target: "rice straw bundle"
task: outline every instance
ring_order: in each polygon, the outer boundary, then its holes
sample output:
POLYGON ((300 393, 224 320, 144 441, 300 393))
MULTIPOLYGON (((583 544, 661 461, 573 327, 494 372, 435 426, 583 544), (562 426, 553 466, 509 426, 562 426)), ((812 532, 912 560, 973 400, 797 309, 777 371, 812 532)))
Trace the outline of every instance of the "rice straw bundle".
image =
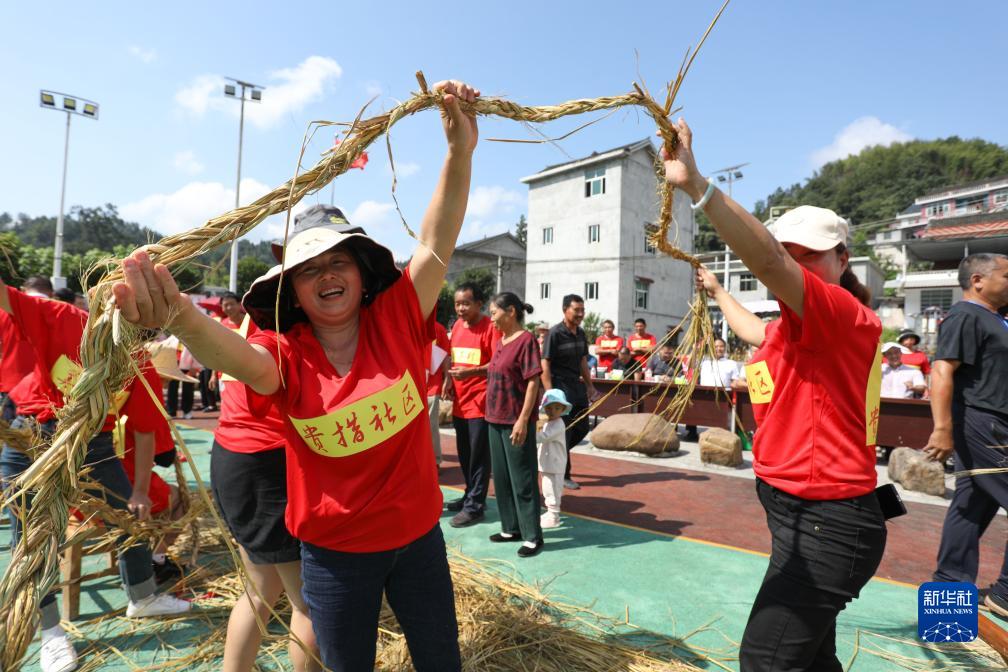
MULTIPOLYGON (((111 287, 123 278, 120 268, 103 264, 109 271, 90 292, 92 307, 79 353, 83 370, 58 414, 58 427, 51 443, 17 481, 12 500, 30 491, 35 499, 24 515, 24 541, 12 552, 12 560, 0 582, 0 669, 16 671, 36 628, 39 600, 59 581, 56 552, 64 536, 70 502, 76 501, 79 475, 89 440, 100 430, 114 393, 124 388, 137 370, 131 354, 139 350, 145 333, 119 318, 111 287)), ((212 219, 199 227, 142 247, 156 264, 180 265, 247 233, 266 217, 289 210, 304 197, 319 190, 347 170, 366 148, 403 118, 441 105, 443 94, 429 90, 421 73, 417 73, 421 91, 383 115, 353 121, 342 142, 328 153, 311 169, 298 175, 252 203, 212 219)), ((472 103, 460 103, 464 111, 481 116, 497 116, 523 122, 545 122, 572 115, 631 106, 643 108, 654 120, 668 150, 678 141, 668 117, 680 86, 700 45, 685 58, 675 81, 668 85, 663 106, 654 101, 643 86, 635 85, 633 92, 617 96, 573 100, 558 105, 525 106, 499 98, 480 98, 472 103)), ((699 262, 667 240, 671 213, 672 194, 663 178, 659 180, 662 209, 655 245, 664 253, 697 266, 699 262)), ((693 312, 709 325, 706 303, 698 298, 693 312)), ((705 34, 704 40, 727 5, 726 1, 705 34)), ((691 333, 709 333, 702 325, 691 329, 691 333)))

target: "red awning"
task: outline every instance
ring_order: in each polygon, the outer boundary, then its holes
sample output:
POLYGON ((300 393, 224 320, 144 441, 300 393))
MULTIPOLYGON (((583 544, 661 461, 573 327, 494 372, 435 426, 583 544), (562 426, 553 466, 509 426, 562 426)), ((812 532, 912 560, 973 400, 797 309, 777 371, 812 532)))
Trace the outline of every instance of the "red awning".
POLYGON ((927 228, 918 234, 918 238, 931 239, 980 238, 1008 235, 1008 220, 927 228))

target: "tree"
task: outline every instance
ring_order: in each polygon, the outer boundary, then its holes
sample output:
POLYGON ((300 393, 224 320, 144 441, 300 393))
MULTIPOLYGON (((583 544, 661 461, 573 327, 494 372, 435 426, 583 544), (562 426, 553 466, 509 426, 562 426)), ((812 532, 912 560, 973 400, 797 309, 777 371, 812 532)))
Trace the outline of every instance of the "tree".
POLYGON ((445 281, 440 290, 437 304, 436 305, 436 320, 448 329, 452 326, 456 317, 453 296, 454 293, 452 287, 445 281))
POLYGON ((516 224, 514 234, 523 245, 527 245, 527 221, 525 215, 521 214, 517 223, 516 224))
POLYGON ((601 318, 599 314, 594 312, 588 312, 585 316, 582 322, 581 326, 584 331, 589 343, 594 343, 601 332, 601 318))
POLYGON ((256 257, 244 257, 239 259, 237 267, 237 284, 239 296, 244 295, 254 281, 265 273, 270 269, 270 265, 256 257))
POLYGON ((464 283, 472 283, 481 289, 484 295, 488 300, 496 294, 496 286, 497 282, 495 273, 485 268, 478 267, 463 270, 456 278, 454 285, 456 287, 464 283))

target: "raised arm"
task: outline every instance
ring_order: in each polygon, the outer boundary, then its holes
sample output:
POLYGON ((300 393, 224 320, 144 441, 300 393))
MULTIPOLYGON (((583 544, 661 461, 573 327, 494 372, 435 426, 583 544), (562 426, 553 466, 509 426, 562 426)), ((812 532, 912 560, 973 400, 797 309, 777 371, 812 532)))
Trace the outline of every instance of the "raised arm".
POLYGON ((449 81, 436 84, 433 89, 445 92, 441 115, 448 146, 448 152, 435 190, 420 227, 419 244, 409 264, 410 273, 417 295, 422 314, 426 316, 433 310, 446 274, 447 266, 453 253, 465 214, 470 186, 472 157, 478 138, 477 124, 474 116, 463 113, 457 99, 473 102, 480 92, 461 82, 449 81))
MULTIPOLYGON (((803 310, 804 280, 800 266, 774 238, 764 225, 744 208, 716 188, 703 209, 721 238, 761 282, 801 318, 803 310)), ((673 157, 667 156, 663 147, 662 155, 665 160, 666 180, 672 185, 685 191, 695 202, 699 202, 708 188, 708 181, 698 170, 692 151, 692 132, 681 117, 676 124, 679 141, 673 157)))
POLYGON ((212 370, 222 371, 247 384, 259 394, 268 395, 274 393, 280 386, 279 372, 272 356, 264 347, 249 344, 241 335, 197 310, 187 296, 181 293, 167 267, 162 264, 154 265, 145 251, 138 251, 121 262, 125 279, 112 288, 123 319, 146 328, 167 328, 185 344, 196 359, 212 370))
POLYGON ((750 345, 760 346, 765 338, 765 323, 757 316, 745 308, 724 289, 714 274, 704 268, 698 268, 696 274, 696 288, 705 290, 708 296, 716 301, 731 329, 737 336, 750 345))

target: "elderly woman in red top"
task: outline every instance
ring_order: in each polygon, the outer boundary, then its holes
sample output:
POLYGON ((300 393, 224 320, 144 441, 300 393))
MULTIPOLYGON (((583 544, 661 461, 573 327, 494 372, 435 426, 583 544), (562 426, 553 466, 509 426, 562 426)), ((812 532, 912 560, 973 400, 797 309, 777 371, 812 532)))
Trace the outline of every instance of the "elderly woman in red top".
POLYGON ((875 446, 880 390, 879 345, 881 322, 868 305, 871 296, 851 272, 846 244, 848 223, 831 211, 803 205, 778 218, 770 230, 701 175, 693 158, 691 129, 681 120, 677 123, 680 143, 673 157, 664 156, 666 181, 693 197, 695 210, 703 209, 724 241, 781 302, 781 318, 766 325, 728 295, 709 272, 699 270, 697 281, 717 300, 736 335, 760 348, 745 369, 758 426, 753 452, 758 496, 765 509, 773 541, 769 567, 751 612, 740 649, 740 670, 842 670, 835 648, 835 619, 873 575, 883 555, 886 537, 884 518, 876 495, 875 446))
POLYGON ((375 659, 378 619, 383 593, 402 626, 416 670, 461 670, 453 592, 439 520, 442 506, 423 391, 428 350, 434 337, 433 310, 464 218, 477 133, 475 118, 462 112, 458 99, 473 102, 479 92, 460 82, 440 82, 435 89, 445 92, 441 116, 449 148, 440 179, 421 227, 420 242, 405 272, 396 270, 391 252, 359 231, 343 225, 323 225, 294 233, 285 250, 286 273, 276 267, 254 283, 242 302, 259 327, 270 328, 278 320, 280 333, 260 332, 249 341, 195 310, 162 265, 154 266, 142 251, 123 261, 125 281, 114 288, 124 318, 143 325, 162 325, 173 312, 172 329, 208 367, 228 373, 279 405, 286 429, 288 486, 287 527, 302 543, 303 590, 324 665, 331 670, 372 670, 375 659), (279 313, 273 313, 279 288, 279 313))

